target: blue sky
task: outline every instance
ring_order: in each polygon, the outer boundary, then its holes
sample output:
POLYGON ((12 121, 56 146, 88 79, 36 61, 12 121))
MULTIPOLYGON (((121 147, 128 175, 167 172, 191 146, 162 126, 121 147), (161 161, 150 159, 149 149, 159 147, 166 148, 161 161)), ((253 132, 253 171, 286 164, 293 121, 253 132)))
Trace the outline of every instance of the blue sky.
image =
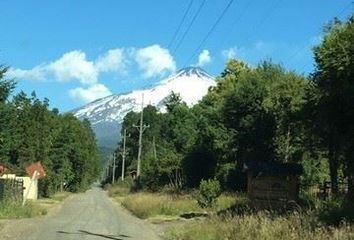
POLYGON ((271 59, 276 63, 281 63, 285 68, 306 74, 313 70, 313 64, 311 48, 320 42, 323 26, 335 17, 345 19, 354 12, 352 0, 299 0, 295 1, 283 0, 234 0, 216 26, 210 31, 231 0, 180 0, 176 1, 158 0, 145 1, 141 0, 118 1, 114 0, 75 0, 48 1, 40 0, 32 1, 0 0, 0 21, 2 25, 0 37, 0 63, 11 67, 8 77, 15 77, 18 83, 17 91, 21 89, 30 94, 34 89, 40 98, 48 97, 52 107, 56 107, 63 111, 74 109, 96 98, 115 93, 121 93, 151 85, 179 69, 189 65, 199 65, 211 74, 216 76, 222 71, 227 58, 232 57, 243 60, 252 65, 256 65, 262 59, 271 59), (189 5, 191 6, 177 35, 173 38, 189 5))

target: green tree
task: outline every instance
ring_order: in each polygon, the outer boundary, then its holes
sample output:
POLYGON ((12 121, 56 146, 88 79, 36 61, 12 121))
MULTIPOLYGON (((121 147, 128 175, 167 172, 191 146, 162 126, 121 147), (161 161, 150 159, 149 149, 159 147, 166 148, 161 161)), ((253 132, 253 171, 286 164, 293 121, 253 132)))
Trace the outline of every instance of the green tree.
POLYGON ((328 153, 331 180, 332 182, 332 189, 334 193, 338 192, 337 179, 338 181, 338 170, 340 166, 340 159, 343 159, 348 182, 349 197, 354 200, 354 155, 352 150, 354 135, 354 110, 352 104, 354 101, 354 38, 354 18, 353 16, 345 22, 335 20, 325 28, 325 34, 322 43, 314 49, 316 68, 313 79, 313 81, 318 90, 317 117, 319 128, 318 133, 327 149, 328 153))
POLYGON ((14 80, 8 79, 5 78, 6 72, 8 71, 8 67, 6 67, 2 65, 0 65, 0 103, 4 103, 8 98, 12 91, 15 87, 16 84, 14 80))

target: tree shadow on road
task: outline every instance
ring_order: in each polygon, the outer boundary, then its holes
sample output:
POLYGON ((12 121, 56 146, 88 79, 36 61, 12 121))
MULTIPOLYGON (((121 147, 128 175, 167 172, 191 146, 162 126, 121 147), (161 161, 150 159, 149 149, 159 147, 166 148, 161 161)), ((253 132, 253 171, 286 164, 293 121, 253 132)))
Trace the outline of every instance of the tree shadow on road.
POLYGON ((57 233, 66 234, 72 234, 83 235, 87 235, 98 236, 106 239, 119 240, 125 240, 122 238, 129 238, 131 237, 123 234, 117 235, 108 235, 96 233, 91 232, 84 230, 78 230, 78 232, 71 232, 61 231, 57 231, 57 233))

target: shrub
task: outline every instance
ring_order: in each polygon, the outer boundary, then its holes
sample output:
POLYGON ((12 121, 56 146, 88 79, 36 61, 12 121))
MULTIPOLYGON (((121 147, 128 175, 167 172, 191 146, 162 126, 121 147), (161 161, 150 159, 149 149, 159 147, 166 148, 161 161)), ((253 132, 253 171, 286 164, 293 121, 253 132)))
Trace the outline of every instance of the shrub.
POLYGON ((216 202, 217 198, 220 196, 221 192, 220 185, 219 181, 218 181, 214 179, 211 179, 207 180, 202 180, 199 187, 199 192, 197 196, 197 200, 200 207, 205 208, 209 208, 213 206, 216 202))
POLYGON ((338 198, 337 198, 323 202, 321 207, 318 209, 319 215, 319 219, 323 222, 329 225, 335 225, 337 226, 344 222, 350 223, 354 223, 354 208, 353 203, 348 201, 349 200, 338 198))

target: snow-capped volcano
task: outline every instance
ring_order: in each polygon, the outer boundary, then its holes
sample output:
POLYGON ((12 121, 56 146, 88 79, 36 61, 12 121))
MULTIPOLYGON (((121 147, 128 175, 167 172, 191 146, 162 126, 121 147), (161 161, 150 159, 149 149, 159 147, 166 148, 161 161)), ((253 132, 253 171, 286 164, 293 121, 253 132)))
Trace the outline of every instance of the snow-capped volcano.
POLYGON ((116 136, 114 140, 118 140, 118 127, 122 122, 125 115, 131 111, 141 111, 142 95, 144 95, 144 106, 149 104, 157 107, 160 111, 164 111, 164 100, 173 92, 180 94, 181 98, 190 106, 197 103, 207 92, 209 87, 215 85, 214 78, 207 73, 202 69, 198 67, 188 67, 180 70, 174 75, 161 81, 153 87, 149 89, 133 91, 129 93, 108 96, 94 101, 80 108, 73 111, 74 115, 80 119, 87 118, 91 123, 98 139, 99 145, 106 145, 108 140, 103 138, 110 138, 113 132, 116 136))

